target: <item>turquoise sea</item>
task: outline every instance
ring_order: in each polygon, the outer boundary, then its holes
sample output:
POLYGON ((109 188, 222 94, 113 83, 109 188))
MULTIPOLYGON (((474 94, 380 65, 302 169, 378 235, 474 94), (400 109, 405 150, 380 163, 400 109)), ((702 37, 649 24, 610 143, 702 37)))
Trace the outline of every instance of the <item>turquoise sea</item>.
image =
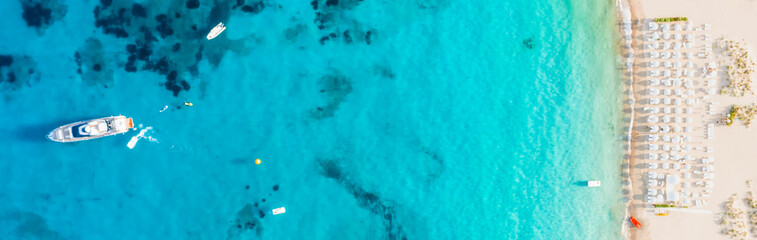
POLYGON ((614 1, 602 0, 467 1, 459 0, 376 1, 372 0, 257 1, 251 0, 114 1, 108 0, 17 0, 0 2, 0 137, 0 239, 604 239, 619 239, 625 207, 621 200, 621 86, 616 63, 617 33, 614 1), (122 135, 75 143, 56 143, 46 139, 47 132, 65 123, 112 115, 131 116, 139 128, 122 135), (218 38, 208 41, 204 35, 220 21, 228 27, 218 38), (150 126, 145 135, 132 150, 126 146, 131 137, 150 126), (585 188, 587 180, 602 180, 602 188, 585 188), (286 207, 285 214, 271 215, 272 208, 286 207))

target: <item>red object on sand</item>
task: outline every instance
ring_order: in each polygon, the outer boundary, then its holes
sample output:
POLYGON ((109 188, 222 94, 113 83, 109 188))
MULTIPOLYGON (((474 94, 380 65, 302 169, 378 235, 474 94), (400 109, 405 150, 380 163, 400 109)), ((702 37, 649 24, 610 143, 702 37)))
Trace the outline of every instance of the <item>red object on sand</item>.
POLYGON ((630 217, 629 220, 635 227, 640 229, 641 228, 641 224, 638 220, 633 217, 630 217))

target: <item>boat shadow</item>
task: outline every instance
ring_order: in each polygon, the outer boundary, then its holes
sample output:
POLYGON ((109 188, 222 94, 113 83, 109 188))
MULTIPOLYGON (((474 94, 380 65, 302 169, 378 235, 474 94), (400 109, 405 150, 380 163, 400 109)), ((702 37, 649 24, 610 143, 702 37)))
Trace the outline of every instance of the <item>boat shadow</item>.
POLYGON ((584 187, 588 187, 588 182, 590 181, 574 181, 572 184, 572 185, 584 187))
POLYGON ((40 142, 51 141, 46 137, 50 132, 56 128, 69 123, 80 121, 88 119, 93 119, 98 117, 83 117, 74 119, 52 121, 47 123, 27 125, 23 125, 18 128, 15 135, 18 140, 30 142, 40 142))

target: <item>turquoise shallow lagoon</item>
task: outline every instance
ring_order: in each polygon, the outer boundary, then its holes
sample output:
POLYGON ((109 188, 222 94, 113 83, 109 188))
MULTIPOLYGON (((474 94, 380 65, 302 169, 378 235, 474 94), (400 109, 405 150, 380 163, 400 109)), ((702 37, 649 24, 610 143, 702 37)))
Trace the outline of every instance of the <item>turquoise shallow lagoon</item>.
POLYGON ((619 239, 624 208, 620 191, 620 84, 616 67, 615 9, 611 1, 595 0, 477 1, 443 0, 379 1, 368 0, 288 1, 34 1, 2 1, 0 43, 0 167, 0 239, 619 239), (131 117, 155 142, 142 138, 133 150, 125 146, 138 131, 91 141, 62 144, 46 140, 47 131, 68 122, 120 114, 131 117), (214 40, 205 40, 205 34, 221 20, 228 29, 214 40), (585 188, 587 180, 602 180, 602 188, 585 188), (283 206, 288 213, 272 216, 271 209, 283 206))

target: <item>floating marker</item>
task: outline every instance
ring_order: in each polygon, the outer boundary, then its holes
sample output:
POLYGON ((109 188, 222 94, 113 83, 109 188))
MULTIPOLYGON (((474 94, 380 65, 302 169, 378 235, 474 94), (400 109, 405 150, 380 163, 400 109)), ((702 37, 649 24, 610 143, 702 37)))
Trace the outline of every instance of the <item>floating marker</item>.
POLYGON ((254 161, 256 165, 258 165, 262 163, 263 162, 259 159, 255 159, 255 161, 254 161))

